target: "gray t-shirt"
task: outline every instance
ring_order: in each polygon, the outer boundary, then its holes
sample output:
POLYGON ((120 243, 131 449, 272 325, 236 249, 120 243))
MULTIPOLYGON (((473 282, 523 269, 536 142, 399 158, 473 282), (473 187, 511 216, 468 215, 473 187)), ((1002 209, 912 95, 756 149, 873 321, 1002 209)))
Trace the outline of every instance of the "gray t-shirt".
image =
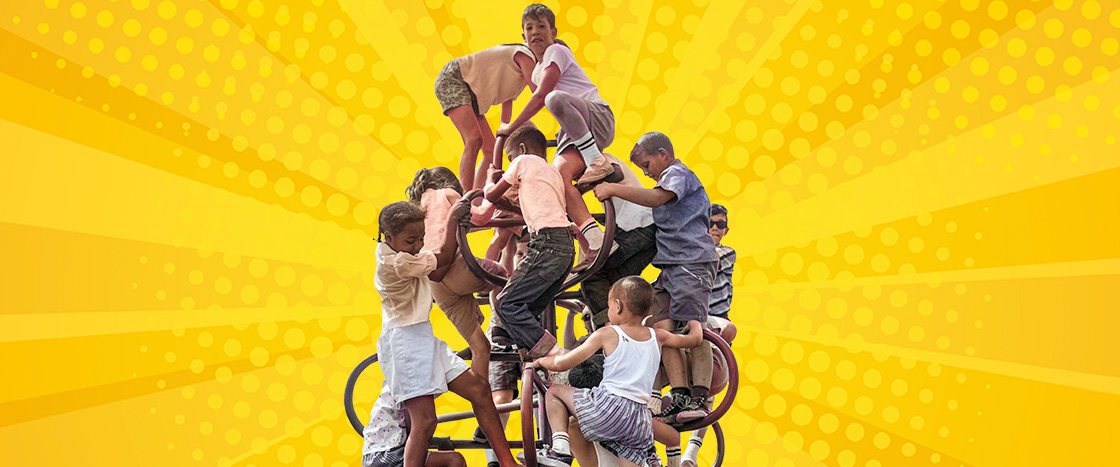
POLYGON ((657 228, 656 240, 658 251, 653 261, 653 265, 688 264, 714 262, 718 260, 713 242, 709 234, 710 202, 705 190, 696 175, 679 160, 678 160, 664 170, 656 187, 672 192, 677 196, 663 205, 652 209, 657 228))

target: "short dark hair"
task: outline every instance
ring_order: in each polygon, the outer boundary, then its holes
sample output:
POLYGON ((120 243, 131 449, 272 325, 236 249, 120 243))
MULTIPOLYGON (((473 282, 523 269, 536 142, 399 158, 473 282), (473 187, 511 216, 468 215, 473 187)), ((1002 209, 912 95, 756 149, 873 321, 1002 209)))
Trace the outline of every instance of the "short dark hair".
POLYGON ((663 133, 654 131, 643 134, 636 143, 631 153, 631 157, 635 156, 639 149, 646 155, 656 155, 659 149, 665 149, 671 155, 675 156, 672 144, 668 137, 663 133))
POLYGON ((525 124, 514 130, 509 136, 505 144, 508 153, 510 148, 516 148, 518 144, 523 143, 527 146, 537 149, 541 157, 545 156, 548 142, 546 136, 537 128, 533 125, 529 124, 525 124))
POLYGON ((620 293, 624 296, 618 298, 622 301, 624 308, 633 314, 644 317, 649 315, 652 304, 653 294, 653 288, 642 276, 632 275, 623 278, 614 283, 611 288, 616 294, 620 293))
POLYGON ((727 208, 722 205, 712 203, 710 209, 710 215, 709 217, 721 214, 727 216, 728 212, 727 208))
POLYGON ((404 229, 408 224, 425 221, 425 213, 424 209, 415 204, 405 201, 400 201, 388 205, 383 208, 379 215, 379 235, 384 234, 395 235, 404 229))
POLYGON ((555 30, 555 15, 553 11, 545 5, 538 3, 527 6, 523 13, 521 22, 523 26, 527 19, 544 19, 549 25, 551 29, 555 30))
POLYGON ((576 365, 569 370, 568 379, 570 386, 577 388, 583 388, 590 389, 598 386, 602 383, 605 358, 602 353, 595 353, 586 360, 576 365))

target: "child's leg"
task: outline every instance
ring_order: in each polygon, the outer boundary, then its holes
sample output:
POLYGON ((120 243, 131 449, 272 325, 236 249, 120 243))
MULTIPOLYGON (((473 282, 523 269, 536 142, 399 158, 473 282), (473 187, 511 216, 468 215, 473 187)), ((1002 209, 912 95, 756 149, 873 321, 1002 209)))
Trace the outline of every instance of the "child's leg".
MULTIPOLYGON (((509 244, 514 232, 512 228, 495 228, 495 234, 486 252, 485 259, 496 261, 501 260, 501 255, 506 249, 509 244)), ((507 268, 508 271, 513 268, 507 268)))
POLYGON ((573 401, 574 388, 566 385, 554 384, 547 392, 545 398, 549 424, 553 431, 552 448, 554 453, 570 456, 571 452, 568 433, 569 425, 569 416, 575 413, 573 401))
POLYGON ((569 438, 571 451, 576 461, 581 465, 594 466, 599 465, 597 453, 594 444, 586 439, 583 435, 578 422, 574 417, 570 417, 569 422, 569 438))
MULTIPOLYGON (((663 347, 662 352, 662 365, 665 371, 665 375, 669 381, 669 385, 673 388, 685 388, 689 387, 686 373, 684 369, 684 361, 680 350, 675 348, 667 347, 663 347)), ((655 323, 654 327, 671 332, 675 331, 674 320, 664 320, 655 323)))
MULTIPOLYGON (((510 402, 514 399, 514 391, 510 389, 504 389, 500 390, 493 390, 491 393, 495 407, 510 402)), ((497 463, 499 460, 492 449, 485 449, 485 455, 488 463, 497 463)), ((510 416, 508 412, 499 415, 502 427, 505 428, 510 416)), ((491 368, 491 374, 496 375, 501 374, 502 368, 491 368)), ((476 439, 481 433, 481 427, 476 433, 476 439)), ((494 388, 494 381, 491 379, 491 387, 494 388)))
POLYGON ((452 451, 437 451, 429 454, 425 467, 466 467, 467 464, 462 454, 452 451))
POLYGON ((569 147, 556 156, 553 164, 561 174, 565 182, 564 187, 567 213, 569 217, 587 238, 588 245, 581 244, 581 249, 598 250, 602 245, 602 231, 592 217, 582 196, 572 183, 576 176, 585 170, 586 166, 578 151, 573 147, 569 147))
POLYGON ((502 467, 511 467, 517 465, 510 451, 503 427, 494 404, 491 398, 490 387, 488 383, 472 371, 466 371, 448 383, 448 388, 453 392, 468 400, 471 404, 478 422, 495 453, 502 467))
POLYGON ((489 374, 490 350, 490 343, 485 334, 480 327, 476 327, 473 332, 467 339, 468 345, 472 352, 470 365, 472 370, 480 376, 484 381, 488 380, 489 374))
POLYGON ((702 445, 704 437, 708 428, 706 427, 702 427, 692 433, 682 456, 682 465, 688 465, 690 462, 692 467, 696 466, 699 451, 702 445))
POLYGON ((707 399, 709 390, 711 386, 713 371, 713 365, 712 348, 710 342, 706 341, 702 341, 700 345, 689 350, 689 362, 692 384, 692 397, 707 399))
POLYGON ((460 133, 464 144, 464 148, 459 167, 460 182, 464 189, 469 191, 475 182, 475 167, 478 154, 483 145, 483 137, 479 125, 477 116, 471 105, 463 105, 452 109, 446 113, 460 133))
POLYGON ((585 164, 589 166, 597 160, 603 158, 600 148, 600 142, 609 144, 609 140, 613 140, 613 128, 611 128, 610 135, 602 135, 597 139, 592 133, 590 126, 592 119, 592 110, 588 101, 576 97, 564 91, 552 91, 546 96, 545 103, 546 108, 555 116, 562 129, 572 140, 585 164))
POLYGON ((406 400, 403 404, 407 411, 411 422, 410 429, 406 442, 404 456, 404 467, 424 467, 429 444, 436 428, 436 418, 434 400, 433 396, 428 396, 421 396, 406 400))
POLYGON ((531 358, 538 358, 557 350, 556 338, 545 330, 539 322, 540 314, 555 297, 570 269, 573 255, 571 233, 565 228, 548 228, 537 232, 529 244, 528 253, 514 272, 498 299, 497 310, 506 329, 519 347, 524 350, 528 350, 531 358))
POLYGON ((501 265, 507 271, 507 275, 512 273, 515 267, 514 261, 517 253, 517 242, 511 235, 511 239, 508 241, 502 254, 501 265))
POLYGON ((680 434, 677 430, 669 426, 660 420, 654 419, 652 423, 655 441, 665 445, 665 449, 669 467, 679 467, 681 459, 680 434))
MULTIPOLYGON (((484 115, 476 115, 478 126, 482 140, 481 149, 483 157, 481 163, 479 163, 475 173, 475 189, 483 189, 486 183, 486 174, 493 161, 493 153, 496 141, 493 130, 491 129, 484 115)), ((464 192, 473 189, 463 185, 464 192)))

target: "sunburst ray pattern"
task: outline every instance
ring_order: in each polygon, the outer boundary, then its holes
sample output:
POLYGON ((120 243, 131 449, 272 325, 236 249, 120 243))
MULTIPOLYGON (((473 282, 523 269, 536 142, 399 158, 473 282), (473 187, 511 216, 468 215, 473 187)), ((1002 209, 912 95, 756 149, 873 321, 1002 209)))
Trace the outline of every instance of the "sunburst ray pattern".
MULTIPOLYGON (((726 465, 774 466, 999 465, 1114 465, 1120 432, 1120 347, 1113 335, 1120 324, 1120 162, 1116 142, 1119 120, 1120 4, 1095 0, 859 0, 550 1, 559 31, 617 116, 617 138, 608 152, 624 155, 645 130, 664 131, 716 201, 730 208, 731 230, 724 242, 738 250, 732 320, 741 328, 735 343, 742 385, 732 410, 721 423, 728 435, 726 465)), ((375 349, 381 313, 372 278, 377 209, 397 199, 420 167, 456 166, 462 142, 431 92, 435 75, 452 58, 520 38, 521 1, 186 0, 8 1, 0 11, 0 370, 0 457, 5 465, 263 465, 360 466, 361 441, 346 421, 340 396, 350 369, 375 349)), ((372 370, 358 385, 358 412, 368 410, 381 375, 372 370)), ((436 311, 436 333, 457 348, 465 343, 436 311)), ((441 425, 440 435, 470 436, 473 421, 441 425)), ((441 412, 465 410, 466 402, 449 395, 438 402, 441 412)), ((559 127, 544 111, 533 120, 548 133, 559 127)), ((466 452, 470 466, 483 463, 480 452, 466 452)), ((709 442, 700 458, 713 459, 709 442)))

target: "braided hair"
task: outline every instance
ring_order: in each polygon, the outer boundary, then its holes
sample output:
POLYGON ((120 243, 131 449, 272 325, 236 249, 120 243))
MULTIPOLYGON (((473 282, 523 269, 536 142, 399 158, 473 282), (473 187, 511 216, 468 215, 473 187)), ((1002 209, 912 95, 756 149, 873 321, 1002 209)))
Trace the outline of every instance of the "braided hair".
POLYGON ((383 207, 379 215, 378 241, 382 241, 382 234, 394 235, 402 231, 406 225, 418 222, 424 222, 425 218, 425 211, 416 204, 403 201, 399 201, 383 207))

